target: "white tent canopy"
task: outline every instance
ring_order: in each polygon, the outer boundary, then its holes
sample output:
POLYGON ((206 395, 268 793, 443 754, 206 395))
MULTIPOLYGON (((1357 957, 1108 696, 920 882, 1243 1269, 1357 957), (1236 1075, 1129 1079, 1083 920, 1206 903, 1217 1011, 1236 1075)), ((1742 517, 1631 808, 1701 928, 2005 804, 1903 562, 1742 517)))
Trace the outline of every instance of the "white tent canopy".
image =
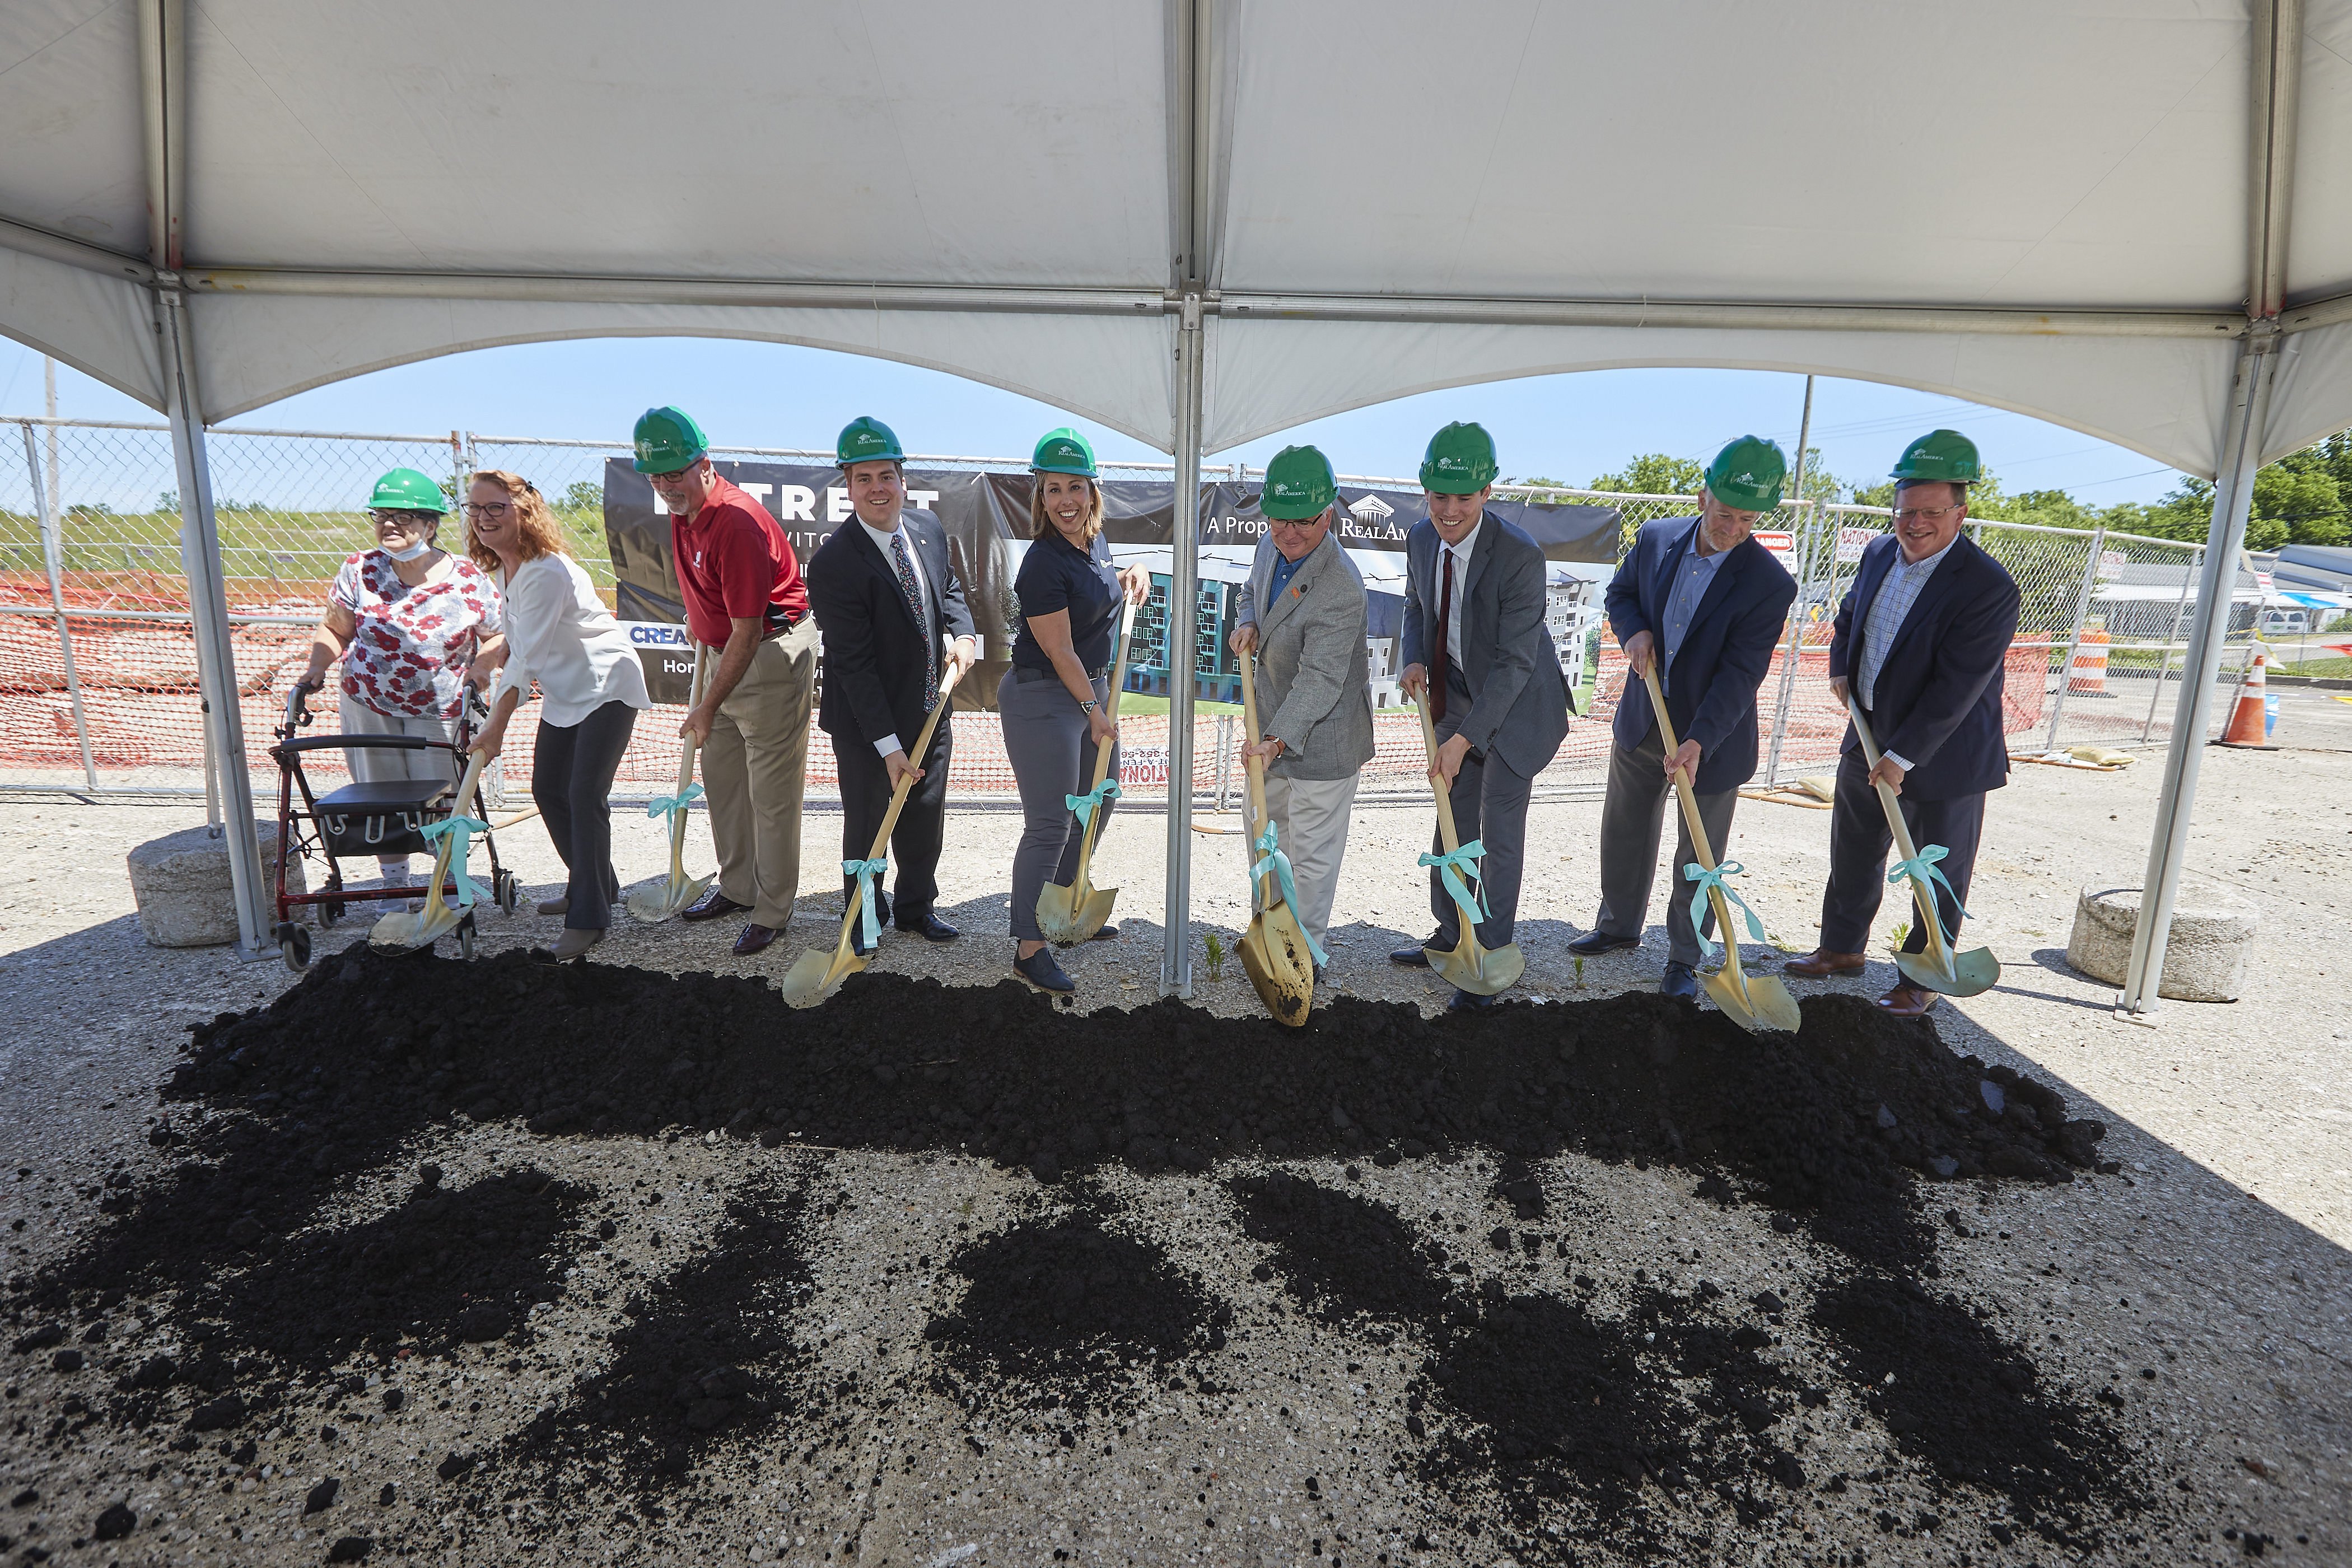
MULTIPOLYGON (((391 365, 494 344, 595 335, 722 335, 803 343, 921 363, 1036 396, 1193 459, 1316 416, 1433 387, 1612 365, 1738 365, 1907 384, 2039 416, 2219 480, 2215 543, 2242 523, 2252 465, 2352 423, 2352 204, 2328 199, 2352 177, 2352 0, 2038 0, 1964 7, 1830 0, 1801 7, 1371 0, 930 3, 915 0, 706 0, 681 5, 437 0, 324 9, 296 0, 16 0, 0 21, 0 329, 175 416, 199 581, 211 538, 200 428, 309 387, 391 365)), ((2182 727, 2150 885, 2176 876, 2200 729, 2182 727)), ((1184 981, 1182 804, 1171 811, 1170 984, 1184 981)))

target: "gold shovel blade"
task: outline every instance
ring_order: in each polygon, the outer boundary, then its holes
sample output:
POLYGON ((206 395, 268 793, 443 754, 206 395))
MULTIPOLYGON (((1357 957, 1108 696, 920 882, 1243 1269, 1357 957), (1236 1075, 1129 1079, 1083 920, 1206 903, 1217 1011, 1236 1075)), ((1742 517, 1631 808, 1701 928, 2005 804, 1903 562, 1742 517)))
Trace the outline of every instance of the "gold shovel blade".
POLYGON ((644 923, 658 923, 697 902, 715 879, 715 873, 699 879, 688 879, 673 876, 659 884, 648 885, 631 893, 626 901, 627 912, 644 923))
POLYGON ((382 918, 370 931, 369 945, 379 952, 394 952, 423 948, 457 927, 463 920, 463 910, 449 904, 442 892, 430 892, 426 907, 423 911, 395 913, 382 918))
POLYGON ((1799 1005, 1779 977, 1741 973, 1736 980, 1728 964, 1722 970, 1700 975, 1706 992, 1726 1016, 1751 1034, 1769 1032, 1797 1033, 1803 1021, 1799 1005), (1745 996, 1740 992, 1744 982, 1745 996))
POLYGON ((1313 962, 1304 934, 1287 903, 1278 903, 1253 919, 1238 944, 1243 964, 1263 1003, 1276 1020, 1295 1028, 1304 1024, 1311 1009, 1314 985, 1313 962))
POLYGON ((1083 881, 1076 887, 1050 883, 1041 890, 1035 910, 1038 926, 1045 940, 1065 946, 1089 941, 1109 921, 1118 889, 1096 889, 1083 881))
POLYGON ((799 1009, 814 1005, 830 996, 846 976, 866 967, 866 959, 856 953, 845 931, 838 945, 829 953, 814 949, 804 951, 778 983, 778 988, 787 1005, 799 1009))
POLYGON ((1912 984, 1938 994, 1962 997, 1977 995, 1998 983, 2002 970, 1998 960, 1989 948, 1982 947, 1953 954, 1953 973, 1946 974, 1928 954, 1906 952, 1897 955, 1898 969, 1912 984))
POLYGON ((1497 995, 1520 979, 1525 968, 1525 957, 1516 942, 1493 951, 1479 946, 1474 932, 1465 927, 1461 940, 1452 950, 1428 946, 1423 949, 1433 970, 1460 990, 1477 995, 1497 995))

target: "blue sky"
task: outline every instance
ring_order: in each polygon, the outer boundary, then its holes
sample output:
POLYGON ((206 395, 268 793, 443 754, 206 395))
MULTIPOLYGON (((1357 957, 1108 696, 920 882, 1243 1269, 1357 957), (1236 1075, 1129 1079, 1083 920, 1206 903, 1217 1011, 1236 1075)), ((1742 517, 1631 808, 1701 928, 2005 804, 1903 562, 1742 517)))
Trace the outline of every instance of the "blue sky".
MULTIPOLYGON (((635 416, 650 404, 675 403, 691 411, 720 445, 825 447, 847 418, 868 412, 892 425, 912 453, 1022 458, 1045 428, 1076 422, 1107 459, 1157 458, 1142 444, 1024 397, 929 370, 825 351, 729 340, 611 338, 484 350, 388 370, 297 395, 228 422, 234 426, 426 436, 464 428, 478 434, 625 440, 635 416)), ((1754 432, 1794 447, 1802 407, 1803 376, 1774 373, 1676 369, 1610 371, 1530 378, 1422 395, 1311 423, 1217 456, 1261 465, 1285 444, 1317 443, 1342 473, 1411 476, 1430 433, 1450 420, 1476 419, 1495 434, 1506 475, 1541 475, 1580 485, 1645 451, 1704 458, 1731 437, 1754 432)), ((1812 441, 1831 471, 1852 483, 1883 476, 1909 437, 1943 425, 1969 433, 2008 489, 2066 489, 2089 505, 2156 500, 2179 476, 2135 452, 2039 420, 1911 390, 1823 377, 1816 385, 1812 441)), ((42 358, 24 346, 0 340, 0 416, 42 413, 42 358)), ((68 416, 137 420, 154 416, 121 395, 64 366, 59 369, 60 412, 68 416)))

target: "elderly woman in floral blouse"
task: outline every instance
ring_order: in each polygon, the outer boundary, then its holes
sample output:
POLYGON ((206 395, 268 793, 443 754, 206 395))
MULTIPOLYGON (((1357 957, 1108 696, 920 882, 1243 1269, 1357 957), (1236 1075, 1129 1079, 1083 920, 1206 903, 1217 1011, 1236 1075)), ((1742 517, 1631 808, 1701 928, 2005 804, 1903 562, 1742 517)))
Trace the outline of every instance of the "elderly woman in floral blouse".
MULTIPOLYGON (((437 547, 437 529, 447 509, 439 484, 419 471, 403 468, 385 473, 376 483, 369 508, 377 544, 347 557, 330 591, 328 606, 313 635, 308 669, 296 684, 307 692, 322 689, 328 667, 341 658, 340 725, 346 735, 413 735, 446 744, 453 742, 463 674, 474 658, 499 645, 503 611, 499 589, 472 561, 437 547)), ((364 747, 345 752, 356 781, 441 776, 456 784, 455 756, 446 751, 364 747)), ((404 885, 409 878, 407 856, 379 858, 386 886, 404 885)))

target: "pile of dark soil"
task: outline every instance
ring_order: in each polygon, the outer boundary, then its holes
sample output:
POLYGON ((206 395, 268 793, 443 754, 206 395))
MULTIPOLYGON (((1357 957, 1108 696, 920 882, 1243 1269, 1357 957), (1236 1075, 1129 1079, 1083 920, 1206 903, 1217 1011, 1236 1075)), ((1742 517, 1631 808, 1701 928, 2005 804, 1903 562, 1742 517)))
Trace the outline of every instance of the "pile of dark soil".
POLYGON ((1913 1280, 1865 1275, 1832 1286, 1815 1297, 1813 1321, 1838 1351, 1842 1370, 1864 1391, 1864 1400, 1906 1453, 1924 1460, 1944 1479, 2005 1494, 2021 1521, 2057 1543, 2086 1550, 2100 1544, 2097 1526, 2085 1526, 2083 1510, 2095 1499, 2110 1499, 2118 1482, 2118 1437, 2108 1422, 2046 1385, 2027 1354, 2000 1340, 1956 1297, 1934 1295, 1913 1280))
MULTIPOLYGON (((716 1441, 753 1436, 772 1427, 809 1397, 807 1356, 788 1331, 794 1311, 811 1293, 800 1233, 808 1199, 804 1183, 782 1193, 762 1183, 733 1195, 711 1249, 664 1279, 651 1299, 632 1296, 624 1310, 634 1321, 610 1337, 615 1355, 603 1373, 583 1380, 562 1407, 543 1412, 506 1443, 506 1456, 567 1477, 602 1479, 607 1472, 635 1482, 685 1475, 716 1441)), ((856 1393, 856 1375, 819 1396, 845 1402, 856 1393)))
POLYGON ((540 1171, 523 1168, 453 1191, 441 1190, 439 1168, 427 1165, 407 1198, 383 1216, 341 1229, 309 1231, 292 1239, 266 1260, 194 1291, 190 1303, 196 1311, 236 1324, 239 1340, 289 1365, 318 1371, 365 1346, 385 1352, 408 1339, 415 1351, 439 1354, 457 1343, 528 1342, 527 1316, 533 1303, 555 1300, 577 1210, 592 1194, 540 1171))
POLYGON ((961 1250, 950 1266, 970 1282, 960 1305, 929 1323, 924 1337, 946 1348, 950 1363, 971 1384, 1012 1383, 1027 1403, 1084 1410, 1116 1407, 1132 1401, 1137 1371, 1156 1374, 1171 1361, 1223 1348, 1232 1309, 1210 1296, 1200 1280, 1179 1271, 1158 1247, 1103 1227, 1096 1215, 1081 1213, 1046 1221, 1026 1221, 961 1250))
MULTIPOLYGON (((1476 1142, 1507 1156, 1495 1195, 1525 1226, 1543 1219, 1545 1196, 1526 1162, 1570 1148, 1605 1161, 1682 1165, 1717 1202, 1765 1201, 1871 1270, 1856 1290, 1936 1271, 1917 1183, 1975 1176, 2062 1182, 2095 1163, 2099 1124, 2072 1120, 2049 1089, 1947 1050, 1929 1026, 1888 1021, 1859 999, 1811 997, 1801 1036, 1759 1039, 1686 1003, 1636 994, 1575 1006, 1518 1004, 1429 1020, 1410 1006, 1339 998, 1300 1029, 1213 1016, 1174 1002, 1073 1017, 1012 984, 983 991, 861 974, 823 1008, 793 1012, 763 981, 499 959, 382 958, 356 943, 267 1009, 198 1026, 152 1141, 185 1157, 159 1181, 100 1193, 108 1219, 60 1264, 11 1285, 10 1313, 36 1354, 121 1310, 169 1311, 199 1347, 185 1368, 120 1368, 118 1420, 230 1428, 278 1396, 274 1379, 359 1352, 450 1353, 467 1340, 525 1335, 528 1307, 558 1290, 585 1194, 522 1171, 445 1194, 428 1178, 383 1218, 340 1229, 318 1224, 326 1205, 435 1122, 517 1121, 534 1134, 614 1138, 719 1128, 737 1139, 902 1151, 965 1147, 1055 1183, 1103 1162, 1198 1173, 1221 1156, 1337 1154, 1387 1165, 1476 1142)), ((1574 1300, 1455 1289, 1457 1260, 1384 1206, 1282 1174, 1236 1185, 1247 1226, 1297 1300, 1331 1321, 1363 1313, 1431 1342, 1426 1399, 1448 1415, 1429 1462, 1456 1477, 1478 1469, 1527 1508, 1611 1495, 1676 1474, 1760 1513, 1796 1462, 1762 1440, 1780 1377, 1715 1305, 1653 1304, 1648 1323, 1602 1324, 1574 1300)), ((809 1389, 784 1325, 805 1282, 795 1198, 739 1198, 719 1247, 668 1276, 615 1337, 615 1363, 510 1441, 505 1458, 613 1468, 640 1482, 685 1472, 708 1444, 773 1424, 803 1400, 855 1401, 856 1388, 809 1389)), ((960 1377, 1035 1405, 1115 1403, 1132 1373, 1220 1347, 1230 1310, 1150 1245, 1086 1212, 978 1240, 952 1262, 969 1289, 930 1332, 960 1377)), ((1821 1325, 1849 1351, 1857 1381, 1881 1361, 1946 1357, 1943 1374, 1870 1397, 1940 1473, 2042 1509, 2105 1489, 2118 1461, 2102 1431, 2001 1372, 2021 1355, 1907 1300, 1909 1316, 1890 1326, 1866 1304, 1821 1325), (1959 1329, 1981 1337, 1968 1357, 1945 1355, 1959 1329)), ((1550 1237, 1502 1226, 1488 1245, 1532 1248, 1550 1237)))
POLYGON ((1381 1203, 1277 1171, 1232 1183, 1232 1190, 1243 1211, 1244 1234, 1275 1248, 1273 1259, 1257 1267, 1261 1279, 1280 1271, 1289 1293, 1326 1321, 1339 1321, 1360 1313, 1383 1319, 1433 1324, 1445 1312, 1449 1292, 1435 1270, 1447 1265, 1448 1253, 1444 1242, 1422 1243, 1394 1209, 1381 1203))

